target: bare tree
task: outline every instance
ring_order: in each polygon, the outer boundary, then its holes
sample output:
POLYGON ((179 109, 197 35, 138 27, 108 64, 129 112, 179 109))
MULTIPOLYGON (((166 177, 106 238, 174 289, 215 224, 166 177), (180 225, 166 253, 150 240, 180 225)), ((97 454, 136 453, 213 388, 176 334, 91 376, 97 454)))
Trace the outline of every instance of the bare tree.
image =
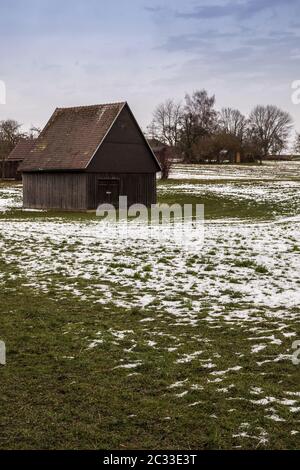
POLYGON ((292 124, 292 119, 290 114, 273 105, 263 106, 258 105, 254 108, 249 117, 248 136, 248 141, 252 143, 259 153, 261 163, 263 157, 267 155, 272 151, 277 153, 281 151, 286 147, 292 124))
POLYGON ((36 139, 39 135, 41 133, 41 129, 39 127, 33 126, 29 129, 29 132, 27 134, 27 138, 30 139, 36 139))
POLYGON ((185 97, 185 105, 182 123, 181 138, 181 146, 187 161, 194 161, 197 157, 194 152, 195 150, 195 144, 199 137, 202 137, 214 133, 217 128, 217 113, 214 108, 215 102, 215 95, 208 96, 207 90, 203 90, 195 91, 191 96, 187 94, 185 97))
POLYGON ((228 107, 229 108, 224 108, 220 111, 219 116, 219 124, 221 131, 236 137, 242 142, 245 136, 247 125, 247 119, 239 110, 228 107))
POLYGON ((153 116, 152 122, 147 129, 149 136, 173 147, 177 146, 179 141, 182 115, 182 107, 180 102, 176 102, 172 99, 168 99, 163 103, 159 104, 154 111, 153 116))
POLYGON ((172 153, 171 148, 167 147, 163 147, 160 151, 156 153, 156 155, 160 163, 161 167, 161 179, 168 179, 172 163, 172 153))

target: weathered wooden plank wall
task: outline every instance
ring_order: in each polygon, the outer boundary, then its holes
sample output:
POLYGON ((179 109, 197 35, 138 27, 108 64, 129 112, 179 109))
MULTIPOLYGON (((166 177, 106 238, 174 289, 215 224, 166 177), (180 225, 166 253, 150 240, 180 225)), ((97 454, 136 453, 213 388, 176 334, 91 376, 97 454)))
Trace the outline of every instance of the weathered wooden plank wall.
POLYGON ((27 208, 74 210, 86 210, 87 204, 86 174, 82 173, 48 173, 23 173, 23 206, 27 208))
POLYGON ((17 170, 19 166, 20 162, 21 161, 5 161, 3 166, 3 162, 0 162, 0 177, 2 173, 2 167, 4 170, 3 178, 8 179, 14 179, 21 180, 22 178, 21 174, 17 170))
POLYGON ((102 201, 97 200, 97 187, 99 179, 118 179, 120 182, 120 195, 126 195, 128 198, 128 206, 137 203, 142 203, 149 207, 152 204, 156 203, 156 175, 152 173, 141 174, 99 173, 23 173, 23 207, 30 208, 72 210, 95 210, 102 201))
POLYGON ((98 205, 103 201, 97 201, 97 185, 99 179, 118 179, 120 182, 120 195, 126 195, 128 198, 128 205, 139 203, 144 204, 148 207, 152 204, 156 204, 156 173, 150 173, 143 174, 137 173, 89 173, 87 176, 87 209, 96 209, 98 205))

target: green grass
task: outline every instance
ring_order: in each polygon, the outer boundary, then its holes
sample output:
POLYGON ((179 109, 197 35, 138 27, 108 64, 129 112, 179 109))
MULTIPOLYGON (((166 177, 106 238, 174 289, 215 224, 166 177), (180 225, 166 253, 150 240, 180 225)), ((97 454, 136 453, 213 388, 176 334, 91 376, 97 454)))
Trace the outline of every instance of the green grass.
MULTIPOLYGON (((222 287, 209 297, 204 290, 201 294, 185 293, 191 275, 195 284, 213 278, 220 262, 220 252, 225 240, 219 239, 220 248, 186 255, 185 278, 180 289, 174 290, 174 277, 158 278, 160 271, 176 262, 176 257, 184 256, 179 249, 162 247, 152 252, 152 260, 142 243, 140 249, 141 254, 133 273, 123 277, 138 282, 140 295, 149 294, 154 298, 145 308, 135 306, 133 300, 134 293, 130 286, 102 280, 94 266, 86 262, 85 270, 92 276, 72 278, 68 273, 68 265, 50 269, 34 279, 27 275, 21 260, 26 258, 26 245, 5 239, 4 249, 0 254, 0 338, 7 344, 7 365, 0 368, 0 449, 7 449, 223 449, 295 449, 299 447, 299 434, 292 434, 299 422, 299 412, 292 413, 281 401, 290 397, 285 392, 299 392, 299 370, 288 357, 278 361, 278 356, 290 354, 292 341, 299 338, 299 308, 286 309, 286 318, 275 318, 276 308, 258 308, 253 321, 226 319, 234 312, 252 311, 253 306, 245 301, 238 285, 247 283, 248 277, 269 281, 270 272, 247 252, 242 237, 231 247, 223 247, 229 270, 218 277, 222 287), (196 324, 177 317, 163 308, 156 292, 158 282, 164 282, 166 302, 180 304, 185 311, 187 320, 196 319, 196 324), (94 286, 105 282, 113 295, 111 302, 95 303, 95 297, 101 300, 101 291, 94 286), (276 397, 276 402, 266 406, 252 402, 266 397, 276 397), (252 346, 263 343, 267 348, 253 354, 252 346), (230 370, 222 375, 212 375, 238 365, 242 368, 238 371, 230 370), (86 294, 86 298, 72 294, 74 286, 86 294), (274 413, 271 408, 285 421, 274 421, 268 417, 274 413), (143 282, 153 279, 153 287, 145 291, 143 282), (277 343, 260 337, 273 335, 282 343, 277 343), (257 395, 253 393, 253 386, 264 391, 257 395), (221 295, 224 300, 221 310, 217 300, 221 295), (195 359, 185 362, 189 356, 200 352, 195 359), (138 365, 129 369, 119 367, 125 364, 138 365), (124 301, 124 307, 116 304, 115 299, 124 301), (285 336, 284 332, 295 333, 294 337, 285 336), (98 340, 94 348, 89 348, 90 343, 98 340), (252 437, 241 437, 244 430, 252 437), (264 442, 262 432, 266 433, 268 441, 264 442), (181 381, 183 385, 173 388, 174 384, 181 381), (194 302, 201 302, 195 312, 194 302), (16 255, 21 261, 12 261, 16 255), (73 288, 68 291, 61 286, 73 288)), ((160 198, 160 202, 205 203, 206 218, 248 218, 252 220, 269 220, 275 216, 293 212, 293 207, 278 203, 236 201, 219 196, 189 197, 176 192, 160 198)), ((12 211, 0 214, 3 220, 37 221, 88 222, 97 218, 92 213, 32 212, 12 211)), ((79 241, 66 240, 56 246, 49 236, 44 243, 44 250, 51 249, 57 258, 68 251, 75 260, 83 246, 79 241)), ((106 263, 110 274, 121 273, 131 265, 119 259, 118 252, 106 263)), ((298 239, 290 239, 290 252, 299 252, 298 239)), ((123 255, 133 256, 130 247, 123 255)))
MULTIPOLYGON (((197 329, 186 326, 176 326, 156 316, 162 336, 157 338, 157 349, 146 345, 149 335, 141 321, 146 315, 141 309, 128 310, 96 306, 69 296, 60 299, 54 287, 53 296, 41 294, 8 281, 6 288, 0 292, 1 312, 1 334, 8 346, 8 365, 1 368, 1 394, 0 407, 1 423, 0 448, 29 449, 97 448, 128 449, 232 448, 241 444, 248 448, 265 448, 256 440, 245 441, 232 435, 238 434, 239 423, 250 422, 251 433, 258 434, 261 426, 269 435, 268 448, 296 448, 298 438, 289 434, 295 426, 285 406, 279 406, 280 413, 287 421, 283 427, 264 417, 261 406, 253 404, 249 400, 260 398, 248 393, 252 386, 261 386, 267 396, 282 396, 281 379, 287 390, 298 390, 298 370, 289 362, 257 367, 257 357, 249 356, 249 341, 243 328, 232 328, 224 322, 221 329, 214 330, 204 321, 197 329), (173 335, 185 341, 180 347, 181 355, 192 353, 197 341, 201 350, 201 338, 209 341, 207 349, 202 358, 207 360, 217 354, 219 371, 235 364, 235 353, 246 354, 238 363, 243 367, 240 373, 234 372, 227 374, 220 386, 225 388, 235 383, 229 394, 216 391, 216 385, 207 383, 207 369, 196 361, 176 365, 174 352, 166 353, 173 335), (132 346, 131 335, 117 342, 112 339, 109 329, 133 331, 138 343, 131 353, 123 352, 132 346), (115 368, 123 361, 128 362, 141 361, 141 365, 134 369, 115 368), (101 331, 103 342, 93 349, 87 349, 88 344, 97 337, 96 331, 101 331), (169 385, 188 378, 185 388, 171 389, 169 385), (176 397, 183 390, 190 392, 183 397, 176 397), (188 406, 196 402, 201 402, 195 406, 188 406), (139 374, 129 376, 133 371, 139 374)), ((275 347, 269 349, 267 358, 277 353, 275 347)), ((271 322, 260 327, 272 327, 271 322)), ((157 316, 156 308, 151 314, 157 316)))
MULTIPOLYGON (((183 206, 185 204, 204 204, 205 208, 205 219, 233 218, 239 218, 252 220, 259 219, 271 219, 277 216, 297 214, 299 210, 299 198, 295 200, 287 200, 283 197, 282 199, 269 201, 259 197, 259 195, 256 199, 240 198, 235 195, 231 196, 224 196, 220 190, 220 194, 216 193, 206 192, 201 196, 196 196, 191 193, 187 194, 175 189, 182 184, 187 185, 200 185, 204 190, 206 186, 213 185, 220 186, 226 184, 233 187, 239 187, 251 190, 251 185, 257 184, 257 181, 249 180, 235 181, 225 180, 199 180, 195 179, 175 180, 170 179, 159 183, 158 190, 170 187, 174 187, 171 193, 167 192, 159 195, 159 202, 171 204, 179 203, 183 206)), ((266 180, 269 184, 272 180, 266 180)), ((258 182, 264 183, 263 179, 258 182)))
MULTIPOLYGON (((183 183, 186 185, 192 184, 193 185, 198 184, 203 188, 208 185, 224 185, 224 180, 198 180, 194 179, 176 180, 169 179, 169 180, 158 182, 158 203, 175 204, 179 204, 183 207, 186 204, 204 204, 205 208, 205 217, 208 221, 209 219, 230 218, 239 218, 253 220, 261 220, 272 219, 278 216, 286 216, 298 213, 299 207, 299 198, 294 200, 286 200, 285 198, 273 201, 267 201, 258 197, 256 199, 238 198, 235 196, 225 198, 223 194, 204 192, 203 196, 196 196, 192 194, 186 194, 176 190, 177 186, 183 183), (163 192, 159 190, 173 186, 176 188, 172 192, 163 192)), ((36 212, 32 211, 12 210, 5 213, 0 213, 0 219, 15 219, 52 220, 61 219, 69 222, 99 220, 93 211, 89 212, 56 211, 52 210, 36 212)), ((249 188, 258 182, 252 180, 234 181, 225 181, 229 185, 233 185, 249 188)), ((15 182, 3 183, 0 184, 0 189, 7 186, 12 187, 16 186, 15 182)), ((271 180, 265 180, 270 184, 271 180)), ((264 182, 263 178, 260 183, 264 182)))

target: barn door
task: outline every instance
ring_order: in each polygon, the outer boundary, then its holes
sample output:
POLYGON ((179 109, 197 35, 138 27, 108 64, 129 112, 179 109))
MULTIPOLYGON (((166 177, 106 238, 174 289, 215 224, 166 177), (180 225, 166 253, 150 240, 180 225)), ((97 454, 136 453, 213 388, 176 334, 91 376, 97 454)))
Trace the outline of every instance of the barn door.
POLYGON ((111 204, 118 208, 119 200, 119 180, 115 179, 99 179, 97 185, 97 205, 104 203, 105 203, 111 204))

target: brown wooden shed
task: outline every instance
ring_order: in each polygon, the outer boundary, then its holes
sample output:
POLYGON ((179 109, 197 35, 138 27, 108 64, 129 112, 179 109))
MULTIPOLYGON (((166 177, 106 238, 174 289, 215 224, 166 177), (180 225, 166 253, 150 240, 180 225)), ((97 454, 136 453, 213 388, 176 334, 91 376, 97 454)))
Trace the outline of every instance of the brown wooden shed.
POLYGON ((57 108, 36 141, 28 156, 19 167, 23 177, 23 207, 30 208, 76 210, 95 210, 100 203, 113 203, 116 207, 120 195, 128 196, 128 204, 142 203, 148 206, 156 202, 156 173, 160 170, 160 166, 130 109, 126 102, 67 108, 57 108))
POLYGON ((4 163, 4 169, 3 173, 4 173, 3 177, 8 179, 12 179, 21 180, 21 174, 19 171, 19 166, 28 155, 31 149, 33 148, 35 141, 34 139, 21 139, 14 148, 8 156, 4 163))

